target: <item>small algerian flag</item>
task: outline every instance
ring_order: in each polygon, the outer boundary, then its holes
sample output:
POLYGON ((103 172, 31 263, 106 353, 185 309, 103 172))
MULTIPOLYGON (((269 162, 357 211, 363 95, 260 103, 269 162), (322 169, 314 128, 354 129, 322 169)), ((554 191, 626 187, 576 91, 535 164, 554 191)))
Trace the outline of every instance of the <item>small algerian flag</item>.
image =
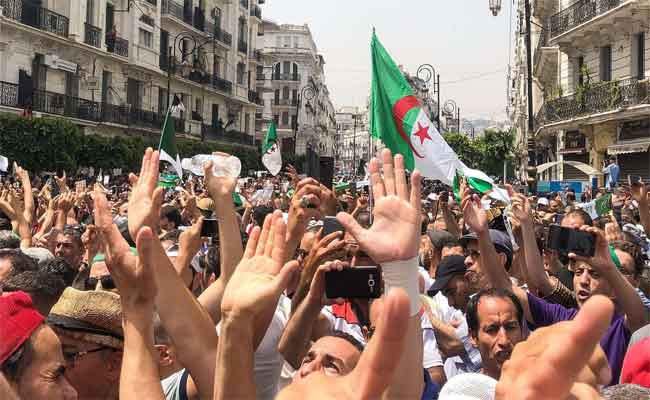
POLYGON ((274 121, 271 121, 266 135, 263 142, 262 149, 263 156, 262 157, 262 163, 274 177, 279 173, 282 167, 282 161, 281 152, 277 143, 277 135, 274 121))
POLYGON ((177 176, 173 175, 169 175, 161 174, 159 178, 158 186, 166 189, 175 188, 179 182, 179 178, 177 176))
POLYGON ((596 199, 586 203, 577 204, 581 208, 590 215, 592 219, 595 219, 604 215, 605 215, 611 211, 611 199, 612 195, 611 194, 604 195, 596 199))
POLYGON ((457 170, 453 180, 453 192, 456 199, 460 202, 460 184, 462 179, 464 178, 469 186, 471 188, 482 195, 486 194, 493 199, 510 204, 510 199, 507 191, 496 186, 491 178, 481 171, 465 167, 465 170, 457 170))
POLYGON ((428 118, 412 88, 398 67, 373 32, 371 43, 372 75, 370 110, 370 129, 372 136, 379 139, 395 154, 402 154, 405 160, 406 168, 412 171, 417 168, 424 177, 441 180, 445 184, 451 185, 457 170, 464 170, 465 166, 428 118))
POLYGON ((172 119, 172 114, 178 111, 185 111, 185 108, 180 99, 177 95, 175 95, 171 105, 168 110, 164 122, 159 145, 160 160, 170 162, 181 179, 183 176, 180 156, 176 146, 174 121, 172 119))

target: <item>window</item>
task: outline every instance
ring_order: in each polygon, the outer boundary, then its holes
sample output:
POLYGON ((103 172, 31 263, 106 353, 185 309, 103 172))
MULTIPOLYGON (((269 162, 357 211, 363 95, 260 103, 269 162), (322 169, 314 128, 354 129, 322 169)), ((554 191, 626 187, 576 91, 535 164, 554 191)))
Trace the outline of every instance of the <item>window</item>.
POLYGON ((247 133, 249 133, 250 127, 250 113, 246 113, 245 116, 245 128, 244 132, 247 133))
POLYGON ((285 99, 289 99, 289 87, 285 86, 282 90, 282 98, 285 99))
POLYGON ((297 125, 297 117, 296 115, 292 115, 291 118, 291 128, 295 130, 297 125))
POLYGON ((290 47, 291 45, 291 36, 284 36, 283 43, 283 47, 290 47))
POLYGON ((245 85, 245 77, 246 73, 245 68, 245 64, 241 63, 237 63, 237 83, 241 85, 245 85))
POLYGON ((583 72, 584 61, 584 57, 580 56, 577 60, 577 67, 578 85, 583 85, 584 83, 584 77, 585 79, 583 72))
POLYGON ((634 35, 632 39, 631 58, 631 76, 641 80, 645 78, 645 36, 643 31, 641 33, 634 35))
POLYGON ((87 0, 86 5, 86 23, 91 24, 89 25, 94 25, 95 5, 95 0, 87 0))
POLYGON ((140 28, 139 31, 139 41, 140 45, 144 47, 151 48, 153 47, 153 34, 150 32, 146 30, 140 28))
POLYGON ((285 126, 289 124, 289 113, 285 111, 285 112, 282 113, 282 125, 285 126))
POLYGON ((299 48, 300 46, 300 36, 294 36, 293 40, 294 46, 294 48, 299 48))
POLYGON ((292 98, 295 103, 297 103, 298 93, 297 94, 297 89, 293 89, 292 92, 292 98))
POLYGON ((610 81, 612 78, 612 50, 611 46, 605 46, 600 48, 600 81, 610 81))
POLYGON ((277 114, 273 116, 273 119, 276 126, 279 125, 279 114, 278 116, 277 114))
POLYGON ((291 63, 289 61, 285 61, 284 63, 283 61, 283 74, 289 74, 290 72, 291 63))
POLYGON ((197 97, 195 100, 195 111, 200 114, 202 114, 203 110, 202 99, 197 97))

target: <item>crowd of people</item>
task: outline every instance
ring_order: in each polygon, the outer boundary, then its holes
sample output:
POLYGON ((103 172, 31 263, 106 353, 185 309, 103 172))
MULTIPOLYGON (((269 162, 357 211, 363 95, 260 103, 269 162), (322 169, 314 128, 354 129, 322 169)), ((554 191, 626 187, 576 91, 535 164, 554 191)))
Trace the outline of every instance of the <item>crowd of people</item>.
POLYGON ((300 176, 292 166, 283 175, 241 179, 214 175, 210 163, 204 166, 204 177, 190 176, 172 185, 161 185, 159 152, 147 149, 140 171, 110 185, 64 176, 46 180, 15 165, 14 176, 4 176, 0 196, 0 399, 283 399, 650 399, 650 314, 648 260, 650 252, 650 203, 645 184, 609 186, 593 193, 594 199, 609 195, 611 212, 594 218, 580 206, 572 191, 529 196, 507 185, 508 204, 478 193, 463 181, 459 191, 423 180, 418 171, 406 172, 403 157, 385 150, 369 163, 369 186, 341 185, 327 187, 314 178, 300 176), (589 251, 560 250, 552 233, 559 226, 591 239, 589 251), (328 298, 332 282, 351 295, 347 298, 328 298), (364 281, 381 286, 380 295, 365 294, 364 281), (378 282, 363 272, 380 270, 378 282), (335 283, 335 276, 362 277, 335 283), (358 269, 362 274, 340 274, 358 269))

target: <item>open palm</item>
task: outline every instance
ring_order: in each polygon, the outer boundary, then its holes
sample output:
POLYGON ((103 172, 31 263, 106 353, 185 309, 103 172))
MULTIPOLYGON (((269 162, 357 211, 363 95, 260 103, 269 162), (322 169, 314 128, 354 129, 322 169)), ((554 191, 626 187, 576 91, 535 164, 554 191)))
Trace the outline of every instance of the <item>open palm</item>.
POLYGON ((156 187, 158 178, 159 168, 159 152, 148 148, 143 158, 140 174, 137 178, 133 173, 130 178, 133 188, 128 207, 128 226, 129 232, 132 238, 136 238, 139 231, 143 226, 149 226, 155 233, 159 216, 159 209, 163 199, 163 193, 161 189, 156 187))
MULTIPOLYGON (((211 198, 216 201, 220 199, 229 198, 234 191, 237 184, 237 179, 229 176, 215 176, 212 172, 213 165, 212 161, 210 161, 204 165, 205 186, 211 198)), ((230 154, 219 152, 215 152, 212 154, 224 157, 230 157, 230 154)))
POLYGON ((419 236, 421 219, 420 180, 420 175, 418 171, 412 172, 412 184, 410 190, 406 180, 403 156, 398 155, 393 159, 390 151, 386 149, 382 154, 384 178, 380 173, 378 160, 374 159, 370 162, 371 183, 374 197, 376 200, 373 212, 374 221, 370 229, 363 229, 351 215, 346 213, 339 213, 337 217, 346 229, 358 242, 362 250, 369 254, 375 262, 382 263, 409 259, 416 256, 419 248, 419 236))

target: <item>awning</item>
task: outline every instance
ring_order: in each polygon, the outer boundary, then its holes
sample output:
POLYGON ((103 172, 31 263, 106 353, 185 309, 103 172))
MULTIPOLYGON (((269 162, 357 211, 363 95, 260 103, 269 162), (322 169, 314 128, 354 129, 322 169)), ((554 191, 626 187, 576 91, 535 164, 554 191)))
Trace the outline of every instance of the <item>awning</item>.
POLYGON ((540 174, 556 165, 560 164, 564 164, 572 166, 576 168, 581 171, 587 175, 592 176, 598 176, 603 174, 589 165, 581 162, 575 161, 555 161, 553 162, 548 162, 541 165, 537 166, 537 174, 540 174))
POLYGON ((562 149, 558 151, 558 154, 564 154, 562 155, 571 154, 581 154, 585 152, 587 150, 583 147, 581 148, 576 148, 562 149))
POLYGON ((646 140, 642 141, 630 142, 619 142, 616 144, 608 147, 608 154, 611 155, 629 154, 634 153, 646 152, 650 146, 650 140, 646 140))

